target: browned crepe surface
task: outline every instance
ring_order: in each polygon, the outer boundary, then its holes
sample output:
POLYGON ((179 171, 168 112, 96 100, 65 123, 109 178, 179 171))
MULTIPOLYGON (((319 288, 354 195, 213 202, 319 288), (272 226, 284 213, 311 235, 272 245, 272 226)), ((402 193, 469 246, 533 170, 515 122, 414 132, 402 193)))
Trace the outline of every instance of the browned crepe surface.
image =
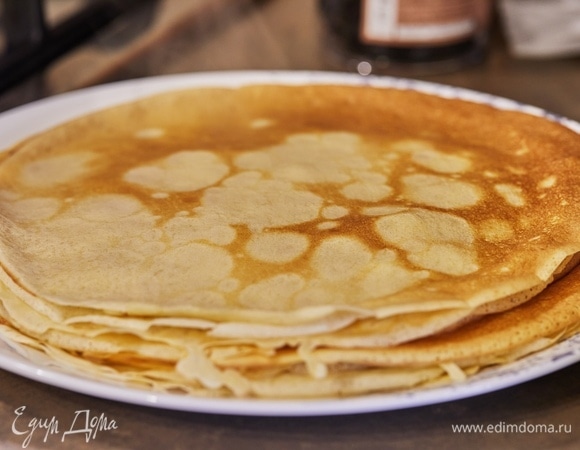
MULTIPOLYGON (((506 333, 516 337, 534 323, 523 312, 530 299, 542 294, 555 277, 576 265, 580 242, 577 175, 579 134, 543 118, 410 91, 348 86, 250 86, 237 89, 196 89, 164 94, 92 114, 34 136, 6 151, 0 164, 0 275, 5 320, 66 362, 63 350, 83 353, 96 361, 112 361, 124 353, 126 368, 159 365, 165 377, 176 385, 200 382, 193 390, 227 388, 239 395, 263 392, 244 376, 256 357, 262 370, 270 365, 283 377, 334 379, 333 364, 388 365, 377 360, 400 351, 409 356, 398 369, 416 372, 411 385, 442 376, 441 361, 425 362, 402 342, 423 338, 457 328, 448 345, 454 350, 444 364, 501 360, 511 349, 491 345, 507 337, 494 330, 479 333, 490 350, 461 355, 467 338, 486 322, 473 319, 495 311, 509 323, 506 333), (305 364, 309 375, 287 374, 288 367, 305 364), (523 328, 513 325, 521 312, 523 328)), ((556 340, 575 327, 577 298, 561 286, 559 307, 573 318, 539 337, 556 340)), ((407 386, 398 371, 391 382, 370 381, 376 376, 358 368, 341 377, 370 379, 349 393, 407 386)), ((577 275, 569 274, 559 286, 577 285, 577 275)), ((328 393, 342 391, 331 381, 328 393)), ((547 311, 547 318, 564 313, 547 311)))

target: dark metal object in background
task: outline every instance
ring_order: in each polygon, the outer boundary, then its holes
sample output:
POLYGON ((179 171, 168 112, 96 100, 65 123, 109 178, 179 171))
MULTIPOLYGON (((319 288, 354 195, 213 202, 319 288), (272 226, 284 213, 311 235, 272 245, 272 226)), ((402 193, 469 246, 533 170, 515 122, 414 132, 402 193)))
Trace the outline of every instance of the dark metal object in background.
POLYGON ((43 0, 4 0, 3 11, 3 25, 6 37, 6 48, 4 54, 0 56, 0 94, 5 91, 45 68, 56 59, 93 36, 100 30, 122 15, 142 6, 150 6, 158 0, 96 0, 90 1, 78 12, 52 28, 48 27, 45 20, 43 0))

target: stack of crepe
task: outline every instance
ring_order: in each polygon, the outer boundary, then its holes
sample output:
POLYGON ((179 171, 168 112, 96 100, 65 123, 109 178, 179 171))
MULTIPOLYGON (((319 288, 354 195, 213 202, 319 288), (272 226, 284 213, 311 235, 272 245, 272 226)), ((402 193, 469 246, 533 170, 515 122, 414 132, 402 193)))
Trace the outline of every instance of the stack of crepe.
POLYGON ((0 164, 0 335, 28 355, 41 353, 62 369, 141 388, 201 396, 280 398, 335 397, 458 382, 485 368, 510 362, 572 336, 580 330, 580 269, 576 268, 580 248, 580 189, 576 178, 580 170, 580 136, 572 130, 541 117, 409 90, 347 85, 250 85, 237 88, 198 88, 160 94, 78 118, 27 139, 4 152, 0 164))

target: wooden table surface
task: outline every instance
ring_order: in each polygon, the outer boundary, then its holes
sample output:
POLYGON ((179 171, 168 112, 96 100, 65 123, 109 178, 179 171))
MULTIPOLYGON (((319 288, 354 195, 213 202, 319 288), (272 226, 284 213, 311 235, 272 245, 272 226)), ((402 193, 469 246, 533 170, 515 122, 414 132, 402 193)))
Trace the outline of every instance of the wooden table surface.
MULTIPOLYGON (((580 449, 580 363, 557 372, 504 390, 466 399, 402 410, 324 417, 255 417, 183 412, 139 406, 92 397, 49 386, 0 370, 0 448, 10 450, 19 448, 42 449, 208 449, 415 449, 499 448, 524 449, 580 449), (106 418, 114 428, 100 431, 85 442, 86 433, 68 433, 76 414, 83 420, 87 413, 92 417, 106 418), (524 427, 529 424, 562 426, 561 433, 506 431, 508 425, 524 427), (494 426, 497 432, 477 433, 455 433, 452 427, 457 424, 480 424, 494 426), (30 435, 35 418, 46 427, 52 419, 59 422, 59 433, 39 427, 30 435)), ((106 82, 149 76, 188 72, 235 70, 342 70, 329 59, 330 53, 314 0, 279 0, 261 1, 239 0, 159 0, 153 15, 144 13, 120 19, 98 37, 58 60, 43 72, 0 96, 0 112, 43 97, 106 82), (128 39, 123 33, 130 25, 137 29, 128 39)), ((494 29, 487 58, 482 64, 451 73, 421 76, 425 80, 469 88, 511 98, 580 121, 580 59, 525 60, 512 57, 504 40, 500 22, 494 29)))

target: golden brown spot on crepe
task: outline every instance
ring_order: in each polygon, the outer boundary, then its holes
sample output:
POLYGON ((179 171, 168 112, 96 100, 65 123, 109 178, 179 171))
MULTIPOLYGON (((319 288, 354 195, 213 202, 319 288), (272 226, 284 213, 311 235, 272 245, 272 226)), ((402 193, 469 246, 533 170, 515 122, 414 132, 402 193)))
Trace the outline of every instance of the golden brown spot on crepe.
POLYGON ((426 141, 406 140, 397 142, 392 145, 392 149, 405 153, 410 153, 412 162, 424 168, 430 169, 435 172, 452 174, 465 172, 471 168, 471 161, 466 157, 456 154, 444 153, 438 150, 430 143, 426 141))
POLYGON ((530 151, 530 149, 526 146, 521 148, 515 151, 515 155, 519 156, 523 156, 529 153, 530 151))
POLYGON ((345 236, 324 239, 315 250, 311 262, 313 267, 321 278, 325 280, 347 280, 355 276, 365 267, 372 257, 371 251, 361 242, 358 239, 345 236))
POLYGON ((393 191, 392 187, 382 184, 385 182, 359 181, 346 185, 340 190, 344 197, 353 200, 361 200, 367 202, 377 202, 391 195, 393 191))
POLYGON ((469 223, 460 217, 447 213, 437 212, 421 209, 412 209, 396 213, 377 219, 375 224, 377 232, 384 241, 406 252, 408 260, 419 267, 453 275, 464 275, 478 270, 477 257, 474 247, 474 235, 469 223))
POLYGON ((468 182, 460 181, 445 177, 427 174, 415 174, 403 177, 403 196, 407 199, 415 203, 447 209, 456 209, 474 206, 481 200, 482 196, 480 188, 468 182))
POLYGON ((166 135, 166 130, 165 130, 161 128, 150 127, 152 128, 147 128, 139 130, 135 133, 135 137, 139 139, 154 139, 161 138, 166 135))
POLYGON ((208 217, 190 217, 181 215, 173 218, 164 223, 162 228, 167 238, 172 245, 176 246, 198 241, 205 241, 213 244, 222 246, 227 245, 233 242, 237 236, 236 229, 227 224, 215 223, 215 221, 208 217))
POLYGON ((95 153, 88 151, 83 151, 73 154, 52 156, 33 161, 25 165, 21 170, 20 179, 23 184, 35 188, 49 188, 58 185, 72 183, 90 171, 90 163, 98 157, 95 153))
POLYGON ((323 202, 322 198, 308 191, 295 189, 291 183, 283 180, 269 179, 263 179, 260 174, 246 172, 240 175, 227 179, 219 186, 206 189, 201 200, 201 206, 195 209, 196 213, 202 216, 209 216, 230 225, 244 225, 254 232, 260 232, 267 228, 275 228, 307 222, 317 218, 323 202))
POLYGON ((110 194, 106 195, 100 195, 89 197, 71 205, 67 211, 67 215, 73 217, 78 218, 84 221, 107 222, 114 220, 126 218, 144 211, 144 206, 136 199, 125 195, 110 194))
POLYGON ((372 267, 365 276, 360 285, 362 289, 366 292, 373 298, 389 295, 400 291, 411 286, 416 283, 429 277, 430 273, 425 270, 410 270, 400 263, 395 252, 391 250, 383 250, 375 253, 372 267))
POLYGON ((331 230, 340 226, 340 222, 336 221, 325 221, 318 224, 317 225, 317 229, 322 231, 325 230, 331 230))
POLYGON ((482 235, 484 239, 490 242, 500 242, 509 239, 513 236, 514 232, 512 225, 507 220, 501 219, 487 219, 480 224, 479 230, 482 235))
MULTIPOLYGON (((46 198, 33 197, 9 202, 10 215, 11 219, 20 222, 30 222, 47 220, 57 214, 61 207, 61 202, 55 198, 46 198)), ((4 200, 0 200, 0 205, 4 200)))
POLYGON ((501 184, 496 184, 494 187, 495 191, 510 205, 516 207, 520 207, 525 205, 526 201, 523 195, 523 191, 521 187, 511 184, 503 183, 501 184))
POLYGON ((140 185, 150 189, 173 192, 195 191, 215 184, 228 174, 229 169, 216 154, 208 151, 199 150, 191 151, 184 150, 170 155, 150 165, 140 166, 129 170, 123 177, 126 181, 140 185))
POLYGON ((283 273, 262 280, 246 287, 242 290, 239 296, 239 302, 244 305, 265 310, 287 310, 291 305, 291 300, 294 295, 303 288, 305 281, 301 276, 293 273, 283 273))
POLYGON ((183 285, 182 279, 187 278, 191 284, 202 290, 214 287, 229 276, 234 266, 234 262, 229 252, 221 248, 207 244, 195 243, 189 243, 163 252, 153 259, 149 272, 153 278, 160 281, 159 286, 161 290, 167 289, 173 296, 188 296, 188 287, 183 285))
POLYGON ((255 129, 259 129, 268 127, 273 125, 274 121, 270 119, 266 118, 257 118, 259 119, 255 119, 250 123, 250 127, 255 129))
POLYGON ((290 262, 301 256, 308 249, 309 243, 308 237, 300 233, 284 232, 268 232, 264 233, 254 234, 246 245, 246 251, 248 255, 257 260, 278 264, 290 262))
POLYGON ((520 176, 525 174, 526 172, 526 170, 524 168, 520 167, 508 166, 507 169, 512 174, 520 176))
POLYGON ((353 179, 355 171, 368 169, 372 165, 356 151, 361 142, 357 135, 346 133, 326 133, 322 134, 301 134, 288 136, 284 144, 260 150, 245 152, 235 159, 235 165, 244 170, 257 170, 270 173, 273 178, 292 182, 313 184, 318 183, 343 183, 353 179))
POLYGON ((341 206, 333 205, 322 208, 321 212, 321 216, 326 219, 338 219, 345 216, 349 214, 349 209, 341 206))
POLYGON ((557 182, 557 178, 555 175, 551 175, 541 180, 538 184, 538 188, 543 189, 545 189, 550 188, 555 186, 557 182))

